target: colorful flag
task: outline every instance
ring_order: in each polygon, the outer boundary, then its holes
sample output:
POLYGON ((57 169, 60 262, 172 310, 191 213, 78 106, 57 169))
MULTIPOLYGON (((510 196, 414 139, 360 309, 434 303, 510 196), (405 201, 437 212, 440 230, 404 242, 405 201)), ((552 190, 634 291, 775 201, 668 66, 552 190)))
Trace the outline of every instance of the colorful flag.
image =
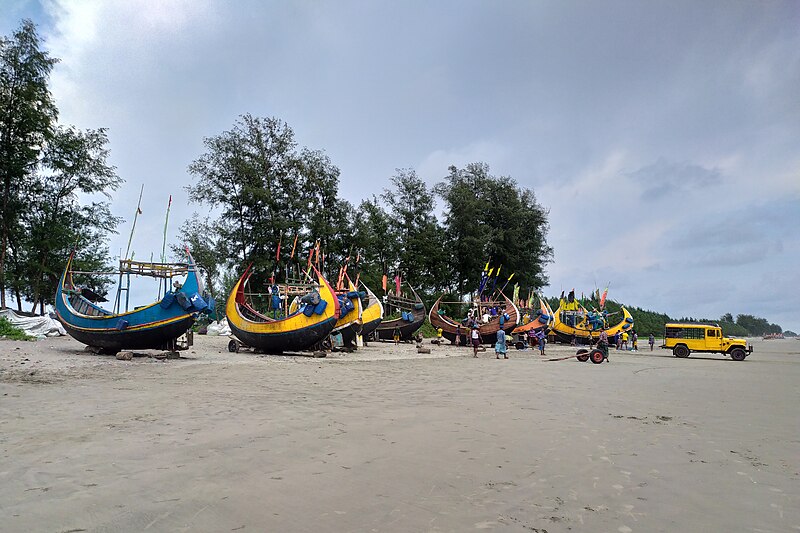
POLYGON ((293 259, 295 253, 296 245, 297 245, 298 235, 296 235, 294 241, 290 257, 290 260, 293 259))
POLYGON ((277 248, 276 258, 276 262, 279 261, 280 252, 282 239, 282 234, 280 238, 279 237, 279 242, 277 248))
POLYGON ((399 275, 396 275, 395 280, 396 296, 399 297, 401 292, 401 279, 399 275))
POLYGON ((384 293, 387 291, 387 286, 388 278, 386 274, 385 273, 382 277, 382 286, 384 293))
POLYGON ((600 299, 600 308, 602 309, 604 306, 607 296, 608 291, 608 287, 606 287, 600 299))

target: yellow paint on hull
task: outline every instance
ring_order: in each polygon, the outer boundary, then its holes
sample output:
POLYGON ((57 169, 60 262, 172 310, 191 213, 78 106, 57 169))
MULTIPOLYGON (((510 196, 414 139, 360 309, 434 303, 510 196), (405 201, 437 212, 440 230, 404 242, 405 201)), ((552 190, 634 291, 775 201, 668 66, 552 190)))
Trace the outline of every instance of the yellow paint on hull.
POLYGON ((379 299, 373 294, 371 290, 362 283, 362 285, 367 291, 369 298, 367 307, 362 310, 362 323, 367 324, 383 318, 384 314, 383 306, 379 299))
MULTIPOLYGON (((561 321, 561 315, 562 309, 560 305, 555 312, 555 319, 552 328, 553 331, 569 337, 573 335, 580 338, 587 338, 591 337, 596 339, 599 335, 599 330, 592 331, 589 326, 588 322, 585 318, 574 327, 567 325, 561 321)), ((632 316, 625 307, 622 307, 623 316, 621 321, 615 325, 607 327, 606 332, 609 338, 619 332, 628 331, 633 327, 632 316), (625 324, 630 324, 629 328, 623 329, 625 324)))
MULTIPOLYGON (((361 324, 362 308, 362 304, 360 298, 354 298, 352 300, 354 304, 354 309, 338 319, 334 328, 333 331, 335 333, 344 328, 352 324, 361 324)), ((348 291, 352 292, 357 290, 352 282, 348 278, 348 291)))
POLYGON ((237 308, 236 296, 246 276, 241 277, 229 295, 226 306, 226 313, 228 318, 235 327, 247 332, 257 334, 276 334, 294 331, 313 326, 328 319, 334 318, 338 308, 337 297, 332 288, 321 274, 317 272, 320 296, 327 304, 322 315, 313 314, 309 317, 299 313, 282 319, 256 322, 243 317, 237 308))

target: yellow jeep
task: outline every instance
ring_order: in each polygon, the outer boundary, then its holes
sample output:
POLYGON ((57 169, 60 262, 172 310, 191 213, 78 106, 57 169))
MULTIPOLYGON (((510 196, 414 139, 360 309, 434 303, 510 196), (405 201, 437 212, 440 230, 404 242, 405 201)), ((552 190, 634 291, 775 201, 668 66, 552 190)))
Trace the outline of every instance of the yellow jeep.
POLYGON ((734 361, 743 361, 753 350, 752 345, 748 346, 744 339, 728 338, 723 336, 721 327, 717 324, 699 323, 667 323, 665 326, 664 343, 660 348, 672 349, 675 356, 681 358, 687 358, 691 352, 714 353, 722 353, 730 356, 734 361))

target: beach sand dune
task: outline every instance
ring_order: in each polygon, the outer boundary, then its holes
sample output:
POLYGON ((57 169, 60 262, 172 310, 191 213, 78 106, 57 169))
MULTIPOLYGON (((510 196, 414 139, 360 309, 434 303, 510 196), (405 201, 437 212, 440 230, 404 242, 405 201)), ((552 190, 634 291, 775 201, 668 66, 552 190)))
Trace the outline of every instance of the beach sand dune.
MULTIPOLYGON (((333 354, 326 359, 227 353, 227 338, 195 337, 195 346, 176 360, 159 360, 139 354, 128 362, 84 352, 82 345, 68 338, 0 343, 0 522, 2 531, 460 531, 490 529, 517 531, 791 531, 800 529, 800 388, 800 342, 792 340, 755 341, 755 353, 741 364, 719 356, 675 358, 667 351, 611 352, 611 362, 600 365, 568 360, 544 362, 537 352, 511 350, 509 360, 496 360, 491 349, 476 360, 468 350, 434 346, 430 355, 418 355, 413 345, 373 344, 352 354, 333 354)), ((548 346, 551 357, 574 354, 570 347, 548 346)))

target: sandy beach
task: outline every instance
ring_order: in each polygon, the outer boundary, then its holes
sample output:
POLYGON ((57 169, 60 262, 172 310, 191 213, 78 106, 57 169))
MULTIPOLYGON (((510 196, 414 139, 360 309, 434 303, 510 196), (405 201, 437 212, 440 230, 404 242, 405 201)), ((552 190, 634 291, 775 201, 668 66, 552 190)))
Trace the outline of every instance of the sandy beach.
MULTIPOLYGON (((466 349, 434 346, 431 355, 418 355, 413 345, 373 344, 352 354, 334 354, 324 359, 227 353, 227 338, 195 336, 195 346, 177 359, 165 360, 139 355, 129 362, 83 352, 83 346, 67 337, 28 342, 0 341, 0 528, 4 531, 439 531, 494 530, 549 532, 800 531, 800 340, 754 341, 755 353, 741 364, 719 356, 674 358, 669 351, 611 352, 611 363, 596 365, 575 360, 545 361, 536 352, 511 350, 509 360, 496 360, 491 350, 475 360, 466 349)), ((570 356, 572 347, 547 346, 549 357, 570 356)))

